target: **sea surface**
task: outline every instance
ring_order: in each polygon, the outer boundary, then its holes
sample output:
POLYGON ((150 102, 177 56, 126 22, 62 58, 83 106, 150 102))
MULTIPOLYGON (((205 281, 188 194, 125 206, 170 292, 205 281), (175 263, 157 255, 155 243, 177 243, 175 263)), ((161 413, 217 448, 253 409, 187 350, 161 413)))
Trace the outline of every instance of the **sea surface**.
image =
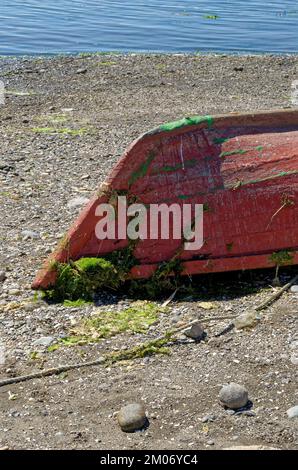
POLYGON ((207 1, 193 0, 59 0, 0 0, 0 55, 28 55, 118 51, 123 52, 165 52, 170 53, 183 52, 254 53, 298 53, 298 1, 282 1, 240 0, 236 1, 212 0, 207 1))

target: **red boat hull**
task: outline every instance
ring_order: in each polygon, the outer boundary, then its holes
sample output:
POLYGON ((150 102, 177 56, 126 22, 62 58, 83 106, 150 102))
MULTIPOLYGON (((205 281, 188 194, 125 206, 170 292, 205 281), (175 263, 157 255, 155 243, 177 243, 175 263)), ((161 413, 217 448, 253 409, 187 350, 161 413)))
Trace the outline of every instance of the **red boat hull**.
POLYGON ((262 268, 274 266, 271 254, 281 251, 291 251, 291 264, 298 264, 298 110, 285 111, 211 117, 194 117, 167 124, 142 136, 133 143, 122 157, 100 189, 80 215, 57 250, 49 258, 33 283, 33 288, 47 288, 55 283, 55 272, 52 261, 65 262, 87 256, 103 256, 112 251, 127 246, 128 240, 98 240, 95 233, 95 227, 99 219, 94 212, 100 203, 111 202, 116 195, 125 194, 128 200, 144 204, 204 204, 204 244, 199 250, 185 251, 181 240, 149 240, 140 240, 135 246, 134 255, 138 262, 129 275, 133 278, 146 278, 153 274, 159 263, 170 259, 179 254, 183 267, 183 274, 193 274, 262 268))

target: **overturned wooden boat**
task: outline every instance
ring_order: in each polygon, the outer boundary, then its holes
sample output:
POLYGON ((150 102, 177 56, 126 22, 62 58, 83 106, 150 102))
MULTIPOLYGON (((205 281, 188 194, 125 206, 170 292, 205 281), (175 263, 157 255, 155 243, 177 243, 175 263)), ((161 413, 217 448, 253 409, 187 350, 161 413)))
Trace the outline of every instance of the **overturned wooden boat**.
POLYGON ((204 243, 198 250, 183 250, 183 239, 145 239, 135 242, 133 252, 136 262, 128 276, 132 278, 149 278, 161 263, 176 258, 181 259, 182 273, 186 275, 272 267, 277 264, 298 264, 298 110, 287 110, 214 116, 196 116, 163 125, 143 135, 133 142, 70 229, 63 240, 38 273, 33 285, 34 289, 46 289, 54 285, 56 276, 55 262, 65 263, 85 257, 104 257, 115 250, 122 250, 129 244, 129 239, 120 239, 116 234, 114 239, 99 240, 94 230, 99 219, 96 209, 101 204, 115 202, 115 196, 126 196, 127 200, 144 204, 204 204, 204 243))

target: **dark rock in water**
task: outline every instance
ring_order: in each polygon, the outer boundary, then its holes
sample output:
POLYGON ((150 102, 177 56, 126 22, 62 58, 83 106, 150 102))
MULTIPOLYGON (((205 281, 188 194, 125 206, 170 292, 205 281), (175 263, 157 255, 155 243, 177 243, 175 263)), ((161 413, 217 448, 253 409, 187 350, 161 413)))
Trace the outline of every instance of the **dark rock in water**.
POLYGON ((122 407, 117 416, 118 422, 123 432, 133 432, 137 430, 141 429, 147 424, 147 419, 144 406, 139 403, 133 403, 122 407))
POLYGON ((185 331, 184 334, 188 337, 193 339, 197 341, 200 341, 204 339, 206 335, 202 326, 199 322, 191 326, 191 328, 185 331))
POLYGON ((219 398, 222 405, 230 409, 236 410, 242 408, 246 406, 248 402, 248 392, 244 386, 234 383, 230 383, 230 384, 223 386, 219 394, 219 398))

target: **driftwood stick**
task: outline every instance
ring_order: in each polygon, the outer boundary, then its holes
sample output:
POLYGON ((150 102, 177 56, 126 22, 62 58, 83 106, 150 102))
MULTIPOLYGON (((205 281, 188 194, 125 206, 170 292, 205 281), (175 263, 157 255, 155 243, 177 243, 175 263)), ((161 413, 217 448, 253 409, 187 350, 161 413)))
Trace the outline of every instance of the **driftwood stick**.
POLYGON ((88 362, 72 364, 65 365, 56 367, 56 368, 45 369, 38 372, 32 373, 27 375, 8 378, 0 381, 0 387, 11 384, 18 383, 37 378, 41 378, 55 375, 74 369, 78 369, 83 367, 87 367, 99 365, 104 363, 106 359, 102 357, 96 360, 88 362))
POLYGON ((279 298, 281 297, 283 293, 287 291, 290 287, 298 281, 298 275, 296 275, 293 279, 284 286, 278 291, 275 293, 269 298, 264 302, 254 309, 257 311, 260 311, 265 309, 266 308, 279 298))
MULTIPOLYGON (((11 384, 19 383, 38 378, 41 378, 56 375, 70 370, 77 369, 105 364, 109 359, 109 355, 105 355, 93 361, 71 364, 59 366, 54 368, 46 369, 33 373, 26 375, 8 378, 0 381, 0 387, 2 387, 11 384)), ((174 336, 176 334, 187 329, 198 322, 199 320, 194 320, 182 326, 164 334, 155 339, 160 340, 165 338, 168 335, 174 336)), ((208 318, 206 320, 211 320, 211 318, 208 318)), ((216 320, 216 318, 212 318, 212 319, 216 320)), ((205 321, 203 318, 201 321, 205 321)), ((169 337, 169 343, 171 340, 169 337)))
MULTIPOLYGON (((275 301, 282 296, 283 293, 287 291, 290 287, 298 281, 298 275, 296 275, 293 279, 277 292, 275 293, 269 298, 264 302, 257 307, 255 309, 256 312, 262 311, 272 304, 275 301)), ((214 335, 218 337, 232 330, 235 326, 233 322, 231 322, 222 330, 218 333, 214 335)))
MULTIPOLYGON (((104 364, 108 359, 109 355, 104 357, 101 357, 93 361, 59 366, 55 368, 45 369, 31 374, 4 379, 0 381, 0 387, 11 384, 19 383, 37 378, 41 378, 56 375, 60 373, 75 369, 100 365, 104 364)), ((266 308, 275 301, 294 284, 298 281, 298 274, 294 278, 281 289, 260 305, 254 310, 260 311, 266 308)), ((208 317, 192 321, 187 324, 175 329, 170 332, 172 336, 179 332, 184 331, 199 321, 204 322, 214 320, 232 319, 231 315, 226 317, 208 317)), ((234 327, 234 323, 230 323, 223 331, 215 336, 220 336, 234 327)), ((168 333, 157 338, 158 340, 166 337, 168 333)))

